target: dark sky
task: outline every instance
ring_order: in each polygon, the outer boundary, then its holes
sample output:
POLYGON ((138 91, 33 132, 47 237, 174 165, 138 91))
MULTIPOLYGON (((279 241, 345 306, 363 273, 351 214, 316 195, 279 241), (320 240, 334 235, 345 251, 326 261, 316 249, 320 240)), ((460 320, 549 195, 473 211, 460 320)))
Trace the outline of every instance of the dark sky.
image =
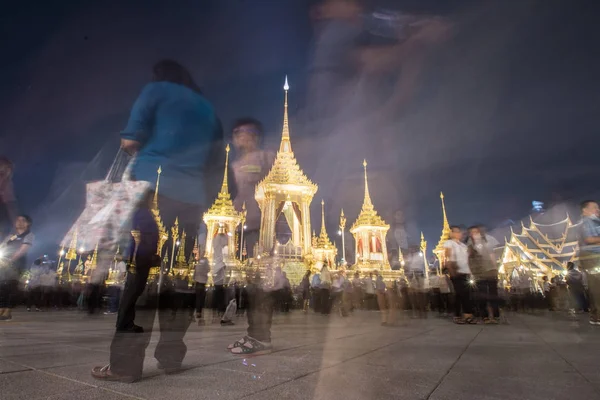
MULTIPOLYGON (((518 219, 528 212, 531 200, 549 201, 559 198, 574 202, 597 192, 600 161, 597 131, 600 99, 599 8, 595 1, 513 0, 504 1, 400 0, 390 2, 395 8, 442 13, 458 22, 455 36, 427 60, 415 94, 402 119, 386 129, 395 132, 391 147, 374 144, 368 154, 384 153, 386 162, 375 162, 371 187, 373 200, 387 219, 395 207, 404 209, 411 224, 423 230, 432 244, 439 235, 439 190, 445 190, 451 222, 468 224, 478 221, 494 224, 508 218, 518 219), (395 185, 399 195, 388 196, 389 170, 395 185)), ((169 56, 186 65, 214 104, 227 128, 234 117, 252 114, 265 122, 271 141, 276 141, 281 122, 281 86, 285 73, 290 76, 292 117, 306 106, 307 67, 312 34, 307 0, 272 0, 88 1, 84 2, 23 0, 2 6, 0 17, 0 152, 11 156, 17 165, 15 183, 23 210, 43 216, 76 194, 85 179, 101 170, 95 161, 108 158, 137 93, 149 79, 152 63, 169 56)), ((355 190, 336 203, 345 208, 352 221, 362 201, 360 152, 348 150, 348 157, 356 157, 355 190)), ((325 157, 314 144, 311 150, 297 155, 302 164, 325 157)), ((302 126, 292 126, 294 140, 302 141, 302 126)), ((321 172, 311 177, 318 183, 321 172)))

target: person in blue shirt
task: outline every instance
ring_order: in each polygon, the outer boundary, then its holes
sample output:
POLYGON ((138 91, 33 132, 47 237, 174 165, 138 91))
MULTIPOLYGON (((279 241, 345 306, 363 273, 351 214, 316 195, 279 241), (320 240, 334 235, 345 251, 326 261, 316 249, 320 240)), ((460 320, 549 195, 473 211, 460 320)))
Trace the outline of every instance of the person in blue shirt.
MULTIPOLYGON (((197 236, 202 213, 217 195, 220 182, 223 176, 224 154, 223 134, 221 124, 212 105, 204 96, 188 71, 176 61, 162 60, 153 67, 153 81, 145 86, 134 104, 126 127, 121 134, 121 148, 129 154, 136 156, 132 170, 132 179, 156 183, 157 171, 161 167, 158 204, 165 227, 170 227, 178 217, 181 232, 186 230, 188 242, 186 248, 191 249, 193 241, 197 236)), ((117 318, 117 329, 111 345, 110 364, 94 368, 91 375, 97 379, 132 382, 141 378, 145 352, 156 314, 154 309, 135 315, 135 303, 145 289, 150 267, 161 265, 156 253, 159 236, 155 220, 150 210, 155 204, 151 191, 133 218, 134 229, 140 231, 140 240, 130 262, 135 263, 135 271, 128 272, 117 318)), ((159 367, 167 372, 179 369, 186 353, 186 348, 183 339, 192 318, 183 309, 169 318, 159 318, 161 337, 155 352, 159 367), (165 332, 169 340, 162 340, 165 332)), ((161 289, 159 298, 150 297, 147 303, 157 304, 160 309, 167 309, 172 302, 172 294, 166 287, 161 289)), ((172 248, 175 244, 167 242, 164 248, 172 248)))
POLYGON ((582 220, 580 225, 579 244, 579 259, 582 269, 586 272, 588 279, 588 286, 590 298, 590 310, 589 323, 592 325, 600 325, 600 207, 596 201, 588 200, 581 203, 582 220))

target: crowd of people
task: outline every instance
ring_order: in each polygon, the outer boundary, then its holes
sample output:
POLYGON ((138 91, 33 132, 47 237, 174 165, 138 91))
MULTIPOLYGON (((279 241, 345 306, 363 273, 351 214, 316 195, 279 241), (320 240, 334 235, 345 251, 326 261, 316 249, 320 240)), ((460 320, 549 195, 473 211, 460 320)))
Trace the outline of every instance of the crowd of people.
MULTIPOLYGON (((150 269, 162 263, 157 254, 159 232, 153 212, 154 191, 149 189, 135 207, 130 227, 139 233, 124 258, 117 260, 119 279, 107 287, 103 283, 109 267, 100 253, 95 274, 103 279, 90 280, 85 286, 80 282, 62 282, 56 274, 56 265, 42 257, 33 264, 24 300, 29 310, 56 307, 98 308, 104 293, 108 301, 107 313, 117 313, 116 328, 110 350, 110 363, 92 369, 93 378, 131 382, 141 378, 146 346, 157 314, 161 334, 155 353, 160 368, 170 371, 178 370, 185 356, 184 336, 194 318, 201 324, 206 323, 205 307, 214 309, 213 316, 224 326, 232 324, 235 315, 245 312, 248 326, 247 335, 227 347, 232 354, 263 354, 272 351, 271 326, 274 311, 285 313, 295 308, 327 315, 335 311, 345 318, 357 309, 380 310, 382 326, 394 326, 399 309, 411 310, 414 317, 424 319, 429 311, 436 310, 443 316, 451 314, 456 324, 499 323, 504 303, 518 309, 535 307, 535 295, 521 290, 506 294, 498 278, 498 265, 492 250, 499 244, 480 226, 470 227, 465 241, 465 230, 459 226, 451 226, 451 238, 444 245, 444 263, 436 271, 429 271, 418 250, 405 253, 404 278, 387 283, 380 271, 354 271, 325 264, 317 272, 307 271, 300 285, 293 287, 282 268, 282 264, 274 254, 263 272, 248 273, 246 282, 228 282, 223 254, 226 232, 219 231, 212 243, 212 271, 201 245, 194 257, 196 262, 193 288, 182 278, 163 271, 149 283, 150 269)), ((153 67, 153 81, 144 88, 133 106, 127 126, 121 133, 121 151, 135 156, 131 162, 131 179, 154 184, 156 169, 162 166, 161 191, 158 195, 163 220, 168 224, 178 219, 180 227, 191 233, 186 240, 204 243, 207 234, 199 219, 219 189, 223 160, 219 159, 225 141, 221 123, 213 107, 195 83, 190 73, 174 60, 163 60, 153 67)), ((236 156, 232 166, 229 189, 236 207, 247 206, 246 246, 251 260, 259 232, 260 212, 254 200, 254 187, 267 173, 273 161, 273 153, 261 149, 262 124, 254 118, 241 118, 234 123, 232 134, 236 156)), ((34 241, 31 218, 16 211, 11 179, 13 166, 5 157, 0 162, 0 193, 5 214, 3 221, 12 221, 12 233, 3 232, 0 273, 0 321, 10 321, 18 296, 19 279, 28 267, 26 256, 34 241)), ((600 244, 600 225, 598 203, 589 200, 582 205, 582 225, 580 265, 585 274, 571 265, 566 283, 579 309, 585 310, 590 299, 590 323, 600 326, 600 280, 597 275, 600 244)), ((561 284, 555 280, 544 285, 542 297, 547 301, 560 298, 561 284)))

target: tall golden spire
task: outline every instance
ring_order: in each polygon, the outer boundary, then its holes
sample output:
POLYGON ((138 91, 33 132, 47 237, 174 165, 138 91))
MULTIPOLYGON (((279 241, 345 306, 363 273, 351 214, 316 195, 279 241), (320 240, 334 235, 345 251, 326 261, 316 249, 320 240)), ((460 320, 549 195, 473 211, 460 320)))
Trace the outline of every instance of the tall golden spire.
POLYGON ((442 206, 443 220, 443 226, 441 236, 439 241, 433 252, 437 257, 441 265, 443 265, 445 261, 445 253, 444 244, 450 239, 450 235, 451 231, 446 212, 444 197, 443 192, 440 192, 440 197, 442 206))
POLYGON ((352 233, 357 227, 362 226, 379 227, 389 229, 389 227, 377 213, 372 202, 370 195, 368 186, 367 169, 367 164, 366 160, 363 161, 364 173, 365 187, 364 198, 362 208, 360 213, 357 219, 351 228, 352 233))
POLYGON ((160 165, 157 171, 157 178, 155 187, 155 191, 153 199, 153 208, 156 210, 158 210, 158 196, 159 190, 160 176, 162 172, 162 169, 160 165))
POLYGON ((449 225, 447 217, 445 205, 444 196, 443 192, 440 192, 440 197, 442 205, 443 217, 443 229, 449 229, 449 225))
POLYGON ((228 187, 228 164, 230 148, 229 144, 227 144, 226 147, 226 158, 224 176, 221 190, 220 194, 229 194, 228 187))
POLYGON ((288 95, 289 87, 287 75, 286 75, 284 87, 284 112, 282 133, 282 137, 279 151, 282 152, 288 152, 288 153, 292 152, 290 138, 289 126, 288 111, 288 95))
POLYGON ((186 233, 184 228, 180 240, 180 244, 178 249, 178 253, 176 258, 176 262, 179 264, 179 268, 181 268, 186 264, 185 255, 185 251, 186 233))

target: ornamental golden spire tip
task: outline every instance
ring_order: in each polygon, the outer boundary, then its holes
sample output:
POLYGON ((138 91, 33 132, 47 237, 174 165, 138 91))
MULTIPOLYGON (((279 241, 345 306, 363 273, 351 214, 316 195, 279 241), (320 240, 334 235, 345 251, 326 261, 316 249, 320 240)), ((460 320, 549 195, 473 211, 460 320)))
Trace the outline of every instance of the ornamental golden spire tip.
POLYGON ((283 121, 282 138, 280 148, 280 152, 291 152, 291 148, 289 128, 288 109, 288 97, 289 85, 288 80, 286 75, 284 87, 284 114, 283 121))
POLYGON ((157 178, 156 183, 154 196, 153 201, 153 208, 156 210, 158 210, 158 196, 159 190, 160 176, 162 172, 162 169, 160 165, 157 170, 157 178))
POLYGON ((363 162, 364 171, 365 189, 363 208, 368 207, 372 208, 373 206, 370 196, 368 185, 367 169, 367 165, 366 158, 363 162))
POLYGON ((226 147, 226 158, 224 176, 221 191, 222 194, 227 194, 228 192, 228 163, 230 148, 229 144, 227 144, 226 147))

